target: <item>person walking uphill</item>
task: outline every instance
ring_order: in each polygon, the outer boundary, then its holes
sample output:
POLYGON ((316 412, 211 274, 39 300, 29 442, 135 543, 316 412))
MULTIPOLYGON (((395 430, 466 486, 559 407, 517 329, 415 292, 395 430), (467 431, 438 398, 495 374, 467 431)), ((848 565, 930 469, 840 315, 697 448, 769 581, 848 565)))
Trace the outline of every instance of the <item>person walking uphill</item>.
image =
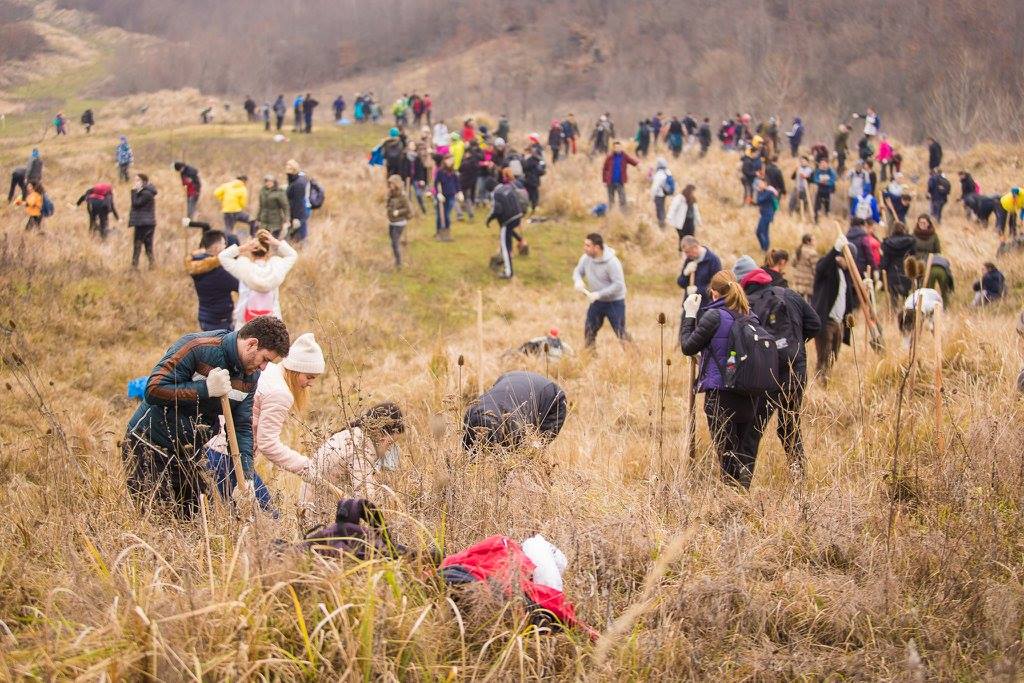
POLYGON ((720 271, 712 278, 709 288, 712 300, 697 319, 702 303, 702 296, 696 293, 689 295, 684 302, 679 338, 682 351, 687 356, 701 355, 695 392, 704 393, 704 410, 713 444, 718 456, 723 477, 728 481, 748 489, 753 476, 756 454, 745 451, 748 441, 747 433, 754 427, 755 411, 759 394, 735 390, 729 387, 727 376, 736 365, 735 352, 730 349, 733 326, 744 323, 750 314, 749 304, 741 287, 728 271, 720 271))
POLYGON ((625 153, 620 142, 616 141, 612 147, 612 151, 605 158, 602 171, 602 178, 607 190, 609 210, 613 205, 617 194, 620 207, 625 212, 627 204, 626 192, 625 187, 628 181, 628 166, 638 166, 638 160, 625 153))
POLYGON ((145 250, 150 269, 155 268, 154 251, 153 245, 156 223, 156 209, 155 198, 158 190, 150 183, 147 174, 139 173, 135 177, 131 193, 131 206, 129 215, 128 226, 134 228, 132 262, 132 268, 137 270, 142 249, 145 250))
POLYGON ((626 288, 622 266, 613 248, 605 245, 603 238, 599 233, 590 233, 584 241, 584 252, 573 272, 574 288, 587 297, 589 303, 584 330, 586 346, 593 348, 597 333, 607 318, 618 338, 622 341, 632 341, 626 329, 626 311, 625 304, 626 288))
POLYGON ((402 265, 402 258, 401 249, 402 235, 409 220, 412 216, 411 208, 401 176, 396 174, 388 177, 388 194, 386 204, 389 237, 396 269, 400 269, 402 265))
POLYGON ((436 199, 435 205, 436 213, 436 227, 435 240, 447 242, 452 241, 451 232, 451 214, 461 192, 461 186, 459 177, 455 169, 455 160, 451 154, 446 154, 443 159, 441 165, 436 169, 433 188, 436 199))
POLYGON ((462 446, 468 452, 473 454, 486 449, 501 449, 514 450, 522 446, 533 429, 543 445, 549 444, 560 433, 567 415, 567 402, 565 393, 557 383, 536 373, 524 371, 513 371, 501 375, 492 387, 467 408, 463 417, 462 446))
POLYGON ((125 136, 121 136, 119 144, 116 150, 116 160, 119 172, 119 177, 122 182, 129 182, 129 170, 134 158, 133 152, 125 136))
POLYGON ((178 172, 186 195, 186 215, 189 219, 194 218, 195 211, 201 193, 202 183, 197 169, 181 161, 176 161, 173 165, 174 170, 178 172))
POLYGON ((499 248, 503 269, 501 277, 510 280, 513 276, 512 240, 516 235, 516 229, 520 224, 523 214, 512 170, 504 167, 501 171, 501 183, 495 189, 492 196, 492 210, 484 225, 489 226, 492 220, 496 220, 499 224, 499 248))
POLYGON ((761 438, 773 413, 779 410, 777 433, 788 459, 791 472, 796 480, 801 478, 805 469, 803 440, 800 428, 800 414, 807 376, 806 342, 820 332, 821 322, 816 312, 800 294, 783 286, 774 286, 772 274, 758 267, 750 256, 740 256, 732 270, 747 296, 751 310, 767 331, 775 337, 779 355, 778 388, 769 391, 756 402, 754 428, 748 431, 744 452, 757 455, 761 438))
POLYGON ((252 417, 253 395, 261 372, 269 362, 287 356, 289 349, 289 336, 284 323, 273 318, 261 316, 234 333, 224 330, 189 334, 182 337, 169 348, 149 376, 142 401, 128 423, 122 449, 129 493, 144 508, 153 502, 170 507, 180 518, 192 518, 199 509, 199 495, 205 492, 203 444, 220 431, 219 418, 222 414, 222 397, 228 397, 245 477, 250 482, 254 474, 252 417))

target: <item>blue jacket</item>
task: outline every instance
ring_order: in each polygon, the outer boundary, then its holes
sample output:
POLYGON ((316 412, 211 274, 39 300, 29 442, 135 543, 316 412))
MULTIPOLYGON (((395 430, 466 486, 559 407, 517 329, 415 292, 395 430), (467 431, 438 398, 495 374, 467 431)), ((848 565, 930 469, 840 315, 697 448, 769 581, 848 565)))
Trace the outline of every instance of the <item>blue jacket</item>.
POLYGON ((811 183, 819 186, 819 188, 827 188, 830 192, 835 189, 836 179, 836 174, 834 170, 830 168, 825 170, 815 169, 812 174, 810 180, 811 183))
MULTIPOLYGON (((231 297, 232 292, 238 291, 239 284, 237 279, 219 265, 214 268, 200 272, 191 272, 198 299, 198 320, 201 327, 211 327, 227 321, 226 329, 230 329, 234 303, 231 297)), ((202 253, 192 255, 192 263, 197 265, 210 258, 208 254, 202 253)))
POLYGON ((245 373, 237 351, 237 332, 220 331, 184 335, 171 346, 153 370, 147 382, 143 399, 128 424, 126 438, 138 440, 182 457, 199 459, 207 440, 220 432, 221 400, 208 396, 205 377, 214 368, 225 368, 230 372, 232 389, 229 396, 243 468, 248 479, 253 474, 253 442, 252 421, 253 399, 260 372, 245 373))
POLYGON ((756 203, 759 208, 761 216, 773 217, 775 212, 775 203, 776 195, 769 190, 765 189, 760 191, 759 191, 756 197, 756 203))

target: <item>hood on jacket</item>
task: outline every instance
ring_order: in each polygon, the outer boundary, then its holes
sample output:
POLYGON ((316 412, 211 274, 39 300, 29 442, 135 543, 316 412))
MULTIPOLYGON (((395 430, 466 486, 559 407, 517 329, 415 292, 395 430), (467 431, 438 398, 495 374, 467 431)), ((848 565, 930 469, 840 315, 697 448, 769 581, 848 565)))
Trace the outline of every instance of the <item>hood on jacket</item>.
POLYGON ((907 234, 898 234, 887 237, 883 242, 883 245, 893 250, 900 251, 912 250, 916 244, 916 240, 914 236, 907 234))
POLYGON ((919 225, 915 225, 913 233, 913 236, 922 239, 928 239, 932 237, 936 234, 933 226, 930 224, 926 227, 922 229, 919 225))
POLYGON ((758 268, 745 275, 740 281, 740 285, 745 289, 750 285, 768 285, 772 284, 773 280, 772 276, 766 271, 764 269, 758 268))
POLYGON ((602 255, 598 257, 591 257, 594 262, 599 263, 604 263, 612 259, 616 254, 615 250, 611 246, 605 245, 603 251, 602 255))
POLYGON ((859 226, 851 226, 848 231, 846 235, 847 239, 851 242, 862 238, 868 234, 866 230, 863 226, 857 225, 859 226))

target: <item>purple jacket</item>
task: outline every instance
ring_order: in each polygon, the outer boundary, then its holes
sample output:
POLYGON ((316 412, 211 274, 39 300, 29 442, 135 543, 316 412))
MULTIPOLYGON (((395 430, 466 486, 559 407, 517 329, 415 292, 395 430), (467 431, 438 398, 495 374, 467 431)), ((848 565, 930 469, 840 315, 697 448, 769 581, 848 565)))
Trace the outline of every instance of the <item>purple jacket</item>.
POLYGON ((683 353, 689 357, 701 352, 701 362, 697 386, 699 391, 726 389, 719 368, 724 367, 728 357, 730 332, 735 320, 735 315, 725 307, 724 298, 711 303, 701 312, 699 322, 693 318, 683 318, 680 330, 680 342, 683 353))

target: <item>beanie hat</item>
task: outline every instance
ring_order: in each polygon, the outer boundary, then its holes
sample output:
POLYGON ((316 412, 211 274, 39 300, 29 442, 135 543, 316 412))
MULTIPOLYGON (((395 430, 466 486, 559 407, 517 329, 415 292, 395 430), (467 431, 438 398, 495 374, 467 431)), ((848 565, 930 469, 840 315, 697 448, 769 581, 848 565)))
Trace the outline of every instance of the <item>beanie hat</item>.
POLYGON ((389 136, 392 137, 398 137, 399 135, 399 131, 397 127, 391 127, 389 131, 389 136))
POLYGON ((533 582, 559 591, 563 591, 563 582, 562 575, 567 565, 567 559, 563 552, 551 543, 543 536, 538 534, 523 541, 522 546, 523 553, 536 565, 533 574, 533 582))
POLYGON ((282 362, 284 368, 295 372, 311 374, 323 374, 325 370, 325 360, 321 349, 315 340, 313 333, 308 332, 301 335, 292 343, 288 354, 282 362))
POLYGON ((732 273, 736 277, 737 281, 741 280, 747 275, 758 268, 756 262, 748 255, 742 255, 736 262, 732 269, 732 273))

